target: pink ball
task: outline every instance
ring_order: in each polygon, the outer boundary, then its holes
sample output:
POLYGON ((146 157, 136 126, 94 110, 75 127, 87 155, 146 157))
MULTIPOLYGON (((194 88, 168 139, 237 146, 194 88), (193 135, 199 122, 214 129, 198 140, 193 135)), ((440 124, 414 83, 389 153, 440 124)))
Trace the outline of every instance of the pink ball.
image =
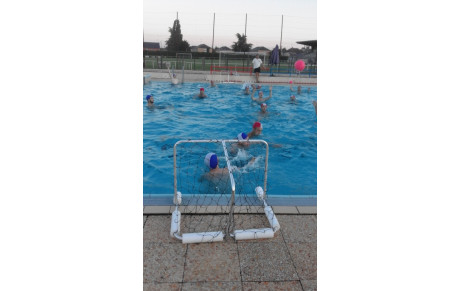
POLYGON ((305 68, 305 64, 304 61, 300 60, 299 60, 295 62, 294 66, 296 70, 301 71, 305 68))
POLYGON ((289 84, 292 84, 293 83, 292 79, 290 82, 289 80, 289 84))

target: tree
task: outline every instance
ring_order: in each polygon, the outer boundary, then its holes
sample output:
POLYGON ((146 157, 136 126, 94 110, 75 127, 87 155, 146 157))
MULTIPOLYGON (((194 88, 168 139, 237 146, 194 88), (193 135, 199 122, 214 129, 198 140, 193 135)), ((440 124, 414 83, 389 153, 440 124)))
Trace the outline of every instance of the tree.
POLYGON ((173 24, 173 25, 172 29, 170 26, 169 31, 171 33, 170 37, 166 42, 166 47, 168 51, 186 51, 188 50, 190 46, 188 42, 184 40, 182 35, 181 32, 180 24, 178 19, 176 19, 173 24))
POLYGON ((232 47, 233 51, 238 52, 247 52, 251 49, 252 45, 247 43, 247 39, 246 35, 241 35, 238 33, 237 32, 236 36, 238 39, 238 41, 233 43, 232 47))

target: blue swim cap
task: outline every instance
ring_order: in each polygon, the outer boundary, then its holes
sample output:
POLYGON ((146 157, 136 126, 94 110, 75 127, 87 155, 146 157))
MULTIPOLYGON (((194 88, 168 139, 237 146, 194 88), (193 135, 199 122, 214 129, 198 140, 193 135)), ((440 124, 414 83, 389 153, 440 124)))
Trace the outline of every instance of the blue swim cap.
POLYGON ((151 97, 151 95, 147 95, 146 98, 147 102, 151 97))
POLYGON ((240 141, 246 140, 247 136, 247 134, 243 132, 239 134, 238 135, 237 137, 239 142, 240 141))
POLYGON ((204 161, 205 165, 209 167, 211 169, 215 169, 217 167, 218 163, 217 155, 214 153, 208 153, 205 158, 204 161))

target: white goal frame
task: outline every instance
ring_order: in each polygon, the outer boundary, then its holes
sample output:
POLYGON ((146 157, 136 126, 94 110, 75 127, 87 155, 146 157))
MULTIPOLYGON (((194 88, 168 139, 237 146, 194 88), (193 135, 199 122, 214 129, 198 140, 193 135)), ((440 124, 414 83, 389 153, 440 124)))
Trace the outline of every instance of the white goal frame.
POLYGON ((223 241, 225 236, 233 237, 236 240, 260 239, 265 238, 273 238, 275 233, 281 228, 272 209, 266 202, 267 181, 268 163, 268 153, 269 149, 267 141, 262 140, 247 140, 252 144, 258 143, 265 145, 265 156, 264 183, 263 187, 257 186, 255 190, 257 197, 263 204, 265 214, 270 224, 271 228, 248 229, 230 231, 230 225, 233 224, 233 215, 235 200, 235 181, 232 173, 232 169, 228 155, 226 142, 230 142, 234 143, 239 141, 235 139, 228 140, 181 140, 175 143, 174 148, 174 197, 173 201, 175 205, 175 209, 172 215, 171 221, 170 236, 181 240, 183 244, 191 243, 212 242, 223 241), (181 214, 179 210, 182 200, 182 194, 177 188, 177 166, 176 155, 177 153, 176 146, 183 143, 221 143, 223 148, 228 169, 231 186, 231 197, 229 211, 229 222, 225 230, 220 230, 196 233, 181 233, 180 224, 181 226, 181 214))

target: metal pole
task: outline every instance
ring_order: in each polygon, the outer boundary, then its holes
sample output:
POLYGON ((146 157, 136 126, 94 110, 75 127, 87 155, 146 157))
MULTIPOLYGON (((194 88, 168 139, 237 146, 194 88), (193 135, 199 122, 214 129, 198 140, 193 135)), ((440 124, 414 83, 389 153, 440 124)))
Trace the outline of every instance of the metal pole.
POLYGON ((245 27, 245 37, 246 35, 247 21, 247 12, 246 14, 245 27))
POLYGON ((212 42, 211 53, 212 51, 211 56, 211 68, 213 65, 213 60, 212 56, 214 53, 214 39, 215 23, 215 14, 214 12, 213 21, 213 33, 212 42))
MULTIPOLYGON (((282 39, 283 25, 283 14, 282 16, 281 31, 280 47, 279 54, 281 56, 282 43, 282 39)), ((278 65, 278 73, 279 71, 279 63, 278 65)))
POLYGON ((214 52, 214 39, 215 23, 215 14, 214 12, 213 23, 213 32, 212 45, 211 50, 212 48, 212 52, 214 52))

